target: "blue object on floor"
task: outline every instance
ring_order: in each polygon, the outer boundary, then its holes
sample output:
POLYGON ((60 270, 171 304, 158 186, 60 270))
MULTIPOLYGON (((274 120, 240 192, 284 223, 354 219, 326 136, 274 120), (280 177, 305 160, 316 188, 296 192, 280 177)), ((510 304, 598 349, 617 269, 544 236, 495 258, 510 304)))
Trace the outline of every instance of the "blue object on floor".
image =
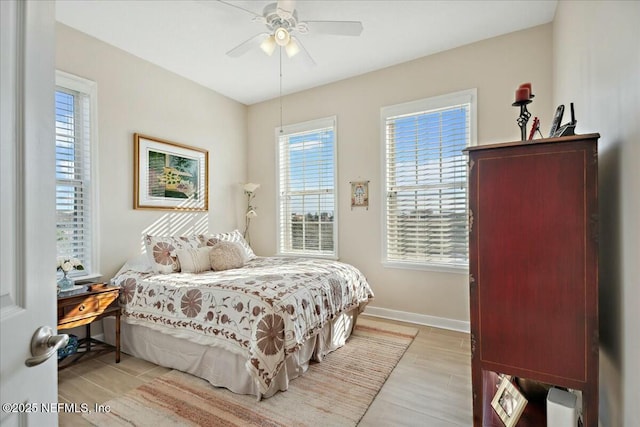
POLYGON ((69 334, 69 340, 66 346, 62 348, 58 349, 58 361, 68 356, 77 352, 78 346, 78 337, 72 334, 69 334))

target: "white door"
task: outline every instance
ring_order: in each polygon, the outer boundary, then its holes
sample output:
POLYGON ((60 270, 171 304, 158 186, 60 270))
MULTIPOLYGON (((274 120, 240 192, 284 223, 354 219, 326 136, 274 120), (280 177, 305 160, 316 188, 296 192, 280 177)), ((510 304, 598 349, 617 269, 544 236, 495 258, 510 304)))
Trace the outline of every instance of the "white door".
POLYGON ((27 367, 25 361, 31 357, 31 338, 40 326, 56 327, 55 228, 55 170, 54 107, 55 3, 51 1, 0 0, 0 137, 0 356, 0 398, 2 405, 0 420, 1 426, 57 426, 57 413, 43 413, 56 409, 57 395, 57 359, 55 355, 45 362, 33 367, 27 367))

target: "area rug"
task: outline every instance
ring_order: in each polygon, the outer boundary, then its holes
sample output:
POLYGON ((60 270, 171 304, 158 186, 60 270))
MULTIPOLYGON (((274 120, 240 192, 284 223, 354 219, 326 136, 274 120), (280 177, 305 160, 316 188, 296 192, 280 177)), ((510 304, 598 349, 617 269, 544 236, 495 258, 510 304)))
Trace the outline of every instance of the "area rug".
POLYGON ((287 391, 278 393, 270 398, 257 401, 255 396, 238 395, 224 389, 214 387, 204 380, 179 371, 171 371, 127 393, 123 396, 106 402, 111 412, 85 414, 84 418, 96 426, 261 426, 265 427, 288 426, 355 426, 363 416, 388 377, 418 332, 416 329, 379 322, 361 317, 352 335, 345 346, 327 355, 322 363, 313 363, 304 375, 291 381, 287 391))

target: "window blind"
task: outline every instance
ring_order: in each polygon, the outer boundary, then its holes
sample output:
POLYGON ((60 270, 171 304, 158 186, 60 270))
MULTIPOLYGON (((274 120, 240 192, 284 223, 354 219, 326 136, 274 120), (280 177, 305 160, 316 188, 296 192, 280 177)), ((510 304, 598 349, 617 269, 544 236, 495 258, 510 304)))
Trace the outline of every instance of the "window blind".
POLYGON ((79 258, 86 270, 74 274, 86 274, 92 270, 91 200, 90 115, 90 97, 86 94, 58 86, 55 95, 56 129, 56 198, 57 252, 58 256, 79 258))
POLYGON ((439 108, 414 111, 402 114, 388 114, 384 115, 385 185, 386 196, 385 217, 386 242, 385 255, 386 261, 412 264, 468 267, 467 194, 467 177, 466 156, 461 151, 470 144, 470 102, 439 108))
POLYGON ((336 257, 336 194, 335 119, 324 119, 299 125, 295 125, 283 128, 283 132, 278 134, 279 206, 279 252, 285 254, 300 254, 336 257))

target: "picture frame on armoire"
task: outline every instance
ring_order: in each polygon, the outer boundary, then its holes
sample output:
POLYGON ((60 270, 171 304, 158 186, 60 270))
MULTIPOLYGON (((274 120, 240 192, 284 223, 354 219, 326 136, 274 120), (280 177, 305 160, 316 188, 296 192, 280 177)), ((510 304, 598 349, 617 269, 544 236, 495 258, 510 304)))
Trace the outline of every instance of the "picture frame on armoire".
POLYGON ((501 379, 498 389, 492 400, 491 405, 506 427, 512 427, 516 425, 527 403, 527 399, 523 395, 512 382, 510 376, 506 376, 501 379))

